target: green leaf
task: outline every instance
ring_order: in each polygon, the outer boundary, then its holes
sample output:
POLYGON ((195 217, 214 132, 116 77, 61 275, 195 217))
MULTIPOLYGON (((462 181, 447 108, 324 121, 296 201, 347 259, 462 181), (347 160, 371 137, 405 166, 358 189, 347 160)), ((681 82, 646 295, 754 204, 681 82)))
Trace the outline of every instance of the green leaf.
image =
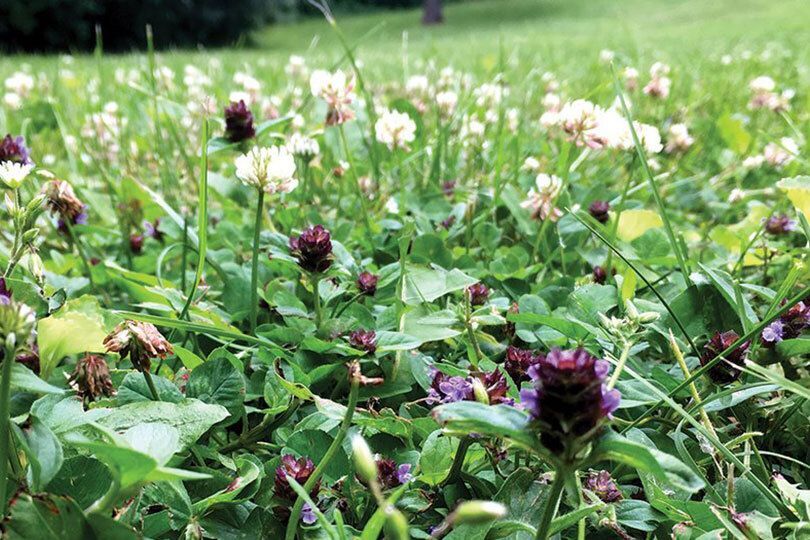
MULTIPOLYGON (((153 397, 142 372, 136 371, 130 371, 124 378, 118 389, 116 397, 119 405, 124 405, 130 403, 141 401, 153 401, 153 397)), ((172 382, 160 376, 152 375, 152 379, 160 397, 161 401, 176 403, 182 401, 185 397, 180 391, 172 382)))
POLYGON ((440 430, 436 430, 424 441, 419 461, 419 465, 421 472, 419 479, 428 484, 434 486, 439 485, 447 476, 450 471, 459 443, 458 439, 444 435, 440 430))
POLYGON ((538 445, 538 439, 528 430, 529 416, 516 408, 505 405, 485 405, 481 403, 468 401, 455 402, 435 407, 432 413, 437 422, 444 427, 446 431, 468 434, 474 433, 491 437, 506 438, 527 449, 536 449, 538 445))
POLYGON ((402 300, 409 305, 418 305, 424 302, 430 302, 448 293, 464 289, 477 282, 478 280, 467 275, 456 268, 448 271, 436 266, 428 268, 407 264, 402 295, 402 300))
POLYGON ((44 377, 48 377, 52 370, 65 356, 88 352, 105 352, 103 341, 107 334, 100 306, 97 300, 90 296, 84 296, 67 302, 62 308, 51 316, 39 320, 37 328, 41 367, 41 371, 44 377))
POLYGON ((227 502, 232 502, 238 500, 240 493, 248 486, 261 477, 261 471, 257 465, 249 459, 242 457, 237 459, 236 463, 237 467, 237 477, 223 489, 193 504, 193 510, 196 515, 202 515, 211 507, 216 504, 227 502))
POLYGON ((130 403, 110 410, 108 414, 99 420, 99 424, 115 431, 121 432, 141 423, 153 422, 167 424, 178 429, 181 448, 185 448, 196 441, 212 426, 228 416, 227 410, 219 405, 207 404, 195 399, 186 399, 178 403, 160 402, 140 402, 130 403))
POLYGON ((24 450, 30 463, 27 479, 33 490, 42 492, 48 484, 58 473, 63 463, 63 453, 62 446, 54 433, 36 416, 32 416, 28 425, 21 429, 24 440, 24 450))
POLYGON ((717 120, 717 126, 721 137, 729 148, 739 155, 743 154, 748 150, 751 140, 751 136, 745 128, 743 122, 740 118, 731 116, 730 114, 726 113, 717 120))
POLYGON ((657 480, 691 493, 695 493, 704 487, 704 482, 686 465, 674 457, 658 450, 633 441, 614 432, 610 431, 600 439, 593 451, 594 460, 607 459, 617 461, 628 465, 638 470, 652 474, 657 480))
POLYGON ((233 412, 243 405, 245 394, 245 384, 243 376, 226 356, 232 356, 221 348, 211 354, 206 362, 192 371, 189 377, 186 389, 186 395, 191 398, 197 398, 206 403, 220 405, 233 412))
POLYGON ((42 394, 64 394, 66 390, 52 385, 44 381, 40 378, 32 371, 19 362, 15 362, 11 368, 11 388, 21 391, 42 394))

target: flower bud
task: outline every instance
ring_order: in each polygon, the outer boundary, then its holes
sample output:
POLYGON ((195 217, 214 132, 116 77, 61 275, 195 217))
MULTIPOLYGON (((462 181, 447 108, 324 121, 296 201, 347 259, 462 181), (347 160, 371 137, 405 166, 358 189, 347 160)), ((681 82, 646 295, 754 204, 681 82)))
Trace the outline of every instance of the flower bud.
POLYGON ((637 309, 633 303, 629 299, 625 301, 625 308, 627 313, 627 317, 634 322, 638 322, 640 315, 637 309))
POLYGON ((402 512, 390 506, 386 511, 386 519, 385 526, 386 538, 390 538, 392 540, 409 540, 410 538, 408 521, 402 512))
POLYGON ((23 244, 30 244, 36 239, 39 234, 39 229, 37 228, 27 229, 23 234, 22 237, 23 244))
POLYGON ((369 483, 376 481, 378 473, 376 462, 370 449, 362 436, 358 435, 352 438, 352 454, 357 474, 364 482, 369 483))
POLYGON ((10 215, 14 216, 17 210, 17 207, 12 198, 10 197, 9 192, 4 193, 5 204, 7 209, 10 215))
POLYGON ((481 403, 488 405, 489 403, 489 397, 486 388, 480 378, 474 377, 472 380, 472 387, 475 400, 481 403))
POLYGON ((488 501, 472 500, 461 503, 453 512, 453 522, 454 526, 466 523, 475 524, 491 521, 504 517, 507 513, 507 509, 503 504, 492 501, 488 501))
POLYGON ((47 199, 46 194, 40 193, 31 200, 27 205, 25 210, 27 214, 38 212, 42 209, 44 201, 47 199))

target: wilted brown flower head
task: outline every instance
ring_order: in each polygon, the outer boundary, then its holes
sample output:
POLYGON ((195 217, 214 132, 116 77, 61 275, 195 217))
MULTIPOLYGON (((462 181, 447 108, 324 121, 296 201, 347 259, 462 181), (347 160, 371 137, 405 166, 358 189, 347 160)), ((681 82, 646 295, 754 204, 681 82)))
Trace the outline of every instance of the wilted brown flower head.
POLYGON ((141 371, 146 371, 150 369, 152 358, 164 358, 174 352, 172 346, 152 323, 130 320, 126 320, 119 324, 103 341, 107 351, 117 353, 123 358, 129 356, 130 360, 135 368, 141 371))
POLYGON ((583 487, 593 492, 601 500, 606 503, 612 503, 621 500, 623 496, 609 472, 602 470, 600 471, 589 471, 583 483, 583 487))
POLYGON ((73 372, 69 378, 69 384, 77 391, 78 395, 87 400, 92 401, 102 396, 111 396, 114 392, 114 388, 110 376, 109 368, 104 358, 96 355, 89 354, 84 357, 79 359, 73 372))

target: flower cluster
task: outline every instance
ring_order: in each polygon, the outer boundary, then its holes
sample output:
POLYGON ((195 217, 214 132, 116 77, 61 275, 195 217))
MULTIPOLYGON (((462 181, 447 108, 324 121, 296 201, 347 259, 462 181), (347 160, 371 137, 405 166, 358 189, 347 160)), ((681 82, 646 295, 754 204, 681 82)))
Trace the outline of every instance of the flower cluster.
MULTIPOLYGON (((713 381, 719 384, 726 384, 735 381, 741 374, 740 370, 727 362, 729 362, 739 365, 745 360, 750 343, 746 341, 723 357, 719 362, 709 369, 708 374, 713 381)), ((716 332, 705 346, 703 352, 700 357, 700 363, 704 366, 713 360, 732 345, 739 339, 739 335, 733 329, 725 332, 716 332)))
POLYGON ((480 386, 486 394, 484 401, 490 404, 504 404, 513 405, 514 401, 506 396, 508 389, 508 384, 504 375, 498 369, 489 373, 475 373, 467 377, 445 375, 442 371, 435 370, 427 398, 428 403, 451 403, 461 401, 476 401, 478 397, 475 392, 475 386, 480 386))
POLYGON ((43 192, 46 196, 46 204, 51 214, 58 218, 58 230, 61 232, 67 232, 69 227, 74 225, 87 223, 88 216, 86 210, 86 206, 82 201, 78 199, 72 187, 68 182, 61 180, 51 180, 44 185, 43 192))
POLYGON ((356 349, 362 350, 369 354, 374 354, 378 345, 376 343, 377 339, 376 332, 372 330, 361 330, 356 330, 350 333, 349 340, 350 345, 356 349))
POLYGON ((409 150, 409 143, 413 142, 415 138, 416 126, 415 122, 411 119, 407 113, 385 109, 375 123, 375 132, 377 141, 385 145, 392 151, 398 149, 409 150))
POLYGON ((323 70, 317 70, 312 73, 310 80, 310 89, 313 96, 321 99, 327 104, 328 110, 325 122, 328 125, 340 125, 354 118, 354 113, 350 106, 355 98, 354 91, 354 82, 352 78, 348 77, 340 69, 333 73, 323 70))
POLYGON ((254 119, 252 113, 243 99, 237 102, 232 102, 229 106, 225 108, 225 137, 230 141, 236 143, 255 137, 255 129, 253 123, 254 119))
POLYGON ((295 159, 286 147, 274 146, 270 147, 254 147, 247 153, 236 158, 236 175, 243 184, 257 188, 269 194, 284 193, 291 193, 298 185, 298 181, 294 176, 296 169, 295 159))
POLYGON ((792 89, 785 90, 780 93, 776 91, 776 82, 770 76, 759 76, 750 81, 749 86, 751 93, 751 98, 748 105, 750 109, 754 110, 759 109, 767 109, 776 112, 786 111, 790 109, 790 103, 795 93, 792 89))
POLYGON ((484 305, 487 301, 491 290, 482 282, 479 282, 469 286, 466 290, 466 293, 472 306, 477 306, 484 305))
POLYGON ((669 65, 659 62, 655 62, 650 69, 650 80, 643 90, 645 94, 655 98, 665 99, 669 96, 671 85, 671 80, 668 76, 670 69, 669 65))
POLYGON ((158 330, 155 326, 147 322, 127 320, 120 323, 105 339, 103 343, 107 351, 117 353, 123 358, 129 357, 134 367, 141 371, 149 371, 152 358, 165 358, 174 352, 172 346, 158 330))
POLYGON ((523 349, 510 345, 507 349, 504 365, 504 369, 510 376, 516 384, 520 385, 522 382, 530 380, 528 372, 531 367, 541 361, 544 357, 544 355, 528 349, 523 349))
POLYGON ((296 257, 300 266, 305 270, 309 272, 319 273, 327 271, 332 263, 332 245, 330 232, 321 225, 316 225, 306 229, 297 237, 290 237, 289 242, 290 253, 296 257))
POLYGON ((365 271, 359 274, 357 281, 358 289, 360 293, 368 296, 372 296, 376 293, 379 277, 369 272, 365 271))
MULTIPOLYGON (((275 469, 274 486, 274 496, 292 506, 297 499, 297 495, 287 479, 291 478, 303 487, 315 470, 312 460, 307 457, 296 458, 292 455, 286 454, 281 457, 280 465, 275 469)), ((283 522, 288 520, 290 516, 290 506, 276 506, 273 511, 283 522)), ((302 521, 307 524, 313 524, 316 519, 314 513, 311 508, 304 508, 301 517, 302 521)), ((309 495, 315 500, 320 492, 321 484, 320 479, 315 483, 309 495)))
POLYGON ((608 471, 602 470, 598 471, 589 471, 585 477, 583 483, 583 488, 593 492, 602 502, 609 503, 613 503, 623 499, 623 495, 608 471))
POLYGON ((114 392, 114 388, 110 376, 109 368, 104 358, 96 355, 88 354, 78 360, 75 368, 69 379, 69 383, 77 392, 79 396, 88 401, 92 401, 102 396, 111 396, 114 392))
POLYGON ((562 212, 554 205, 562 189, 562 181, 558 176, 542 173, 537 175, 535 182, 535 187, 531 188, 529 192, 526 200, 521 203, 521 207, 531 209, 532 217, 543 221, 547 219, 554 221, 558 220, 562 216, 562 212))
POLYGON ((375 461, 378 473, 377 479, 382 489, 387 490, 404 484, 408 482, 412 479, 411 468, 411 464, 405 463, 399 465, 392 459, 378 457, 375 461))
POLYGON ((528 369, 534 387, 521 389, 521 405, 529 412, 540 433, 540 441, 550 451, 567 459, 574 459, 582 443, 595 434, 604 419, 619 407, 620 393, 616 390, 608 390, 604 384, 608 369, 608 362, 595 358, 582 348, 573 350, 554 349, 528 369))
POLYGON ((15 138, 8 134, 0 142, 0 179, 7 186, 12 189, 18 188, 33 169, 34 165, 30 158, 29 151, 25 145, 24 137, 19 136, 15 138))
POLYGON ((810 300, 806 299, 798 302, 784 313, 777 319, 764 328, 761 334, 761 341, 763 345, 768 348, 772 348, 781 341, 787 339, 794 339, 800 336, 805 329, 810 328, 810 300))

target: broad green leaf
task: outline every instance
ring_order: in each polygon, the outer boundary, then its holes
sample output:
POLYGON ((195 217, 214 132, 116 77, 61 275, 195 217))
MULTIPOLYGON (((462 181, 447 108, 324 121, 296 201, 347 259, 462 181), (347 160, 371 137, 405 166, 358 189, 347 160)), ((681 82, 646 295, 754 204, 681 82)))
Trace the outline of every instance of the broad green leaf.
POLYGON ((737 154, 741 155, 745 153, 749 147, 751 140, 751 136, 745 128, 742 120, 738 117, 726 113, 717 120, 717 125, 720 135, 727 146, 737 154))
POLYGON ((619 217, 617 232, 618 237, 624 241, 629 242, 643 235, 647 230, 663 226, 663 221, 660 215, 655 211, 643 209, 631 209, 622 211, 619 217))
POLYGON ((810 176, 798 176, 791 178, 786 178, 781 180, 777 183, 777 187, 786 193, 792 204, 804 215, 806 219, 810 219, 810 176))
POLYGON ((452 466, 455 455, 459 442, 457 438, 446 436, 439 430, 435 430, 427 439, 423 444, 419 461, 419 465, 421 473, 419 479, 428 484, 434 486, 439 485, 447 476, 452 466))
POLYGON ((212 358, 217 352, 213 353, 205 363, 193 370, 189 377, 186 389, 186 395, 190 398, 196 398, 206 403, 220 405, 232 412, 242 406, 245 395, 245 383, 242 375, 225 355, 230 354, 220 349, 221 354, 217 358, 212 358))
POLYGON ((448 271, 436 266, 429 268, 412 265, 407 265, 402 296, 402 300, 409 305, 418 305, 424 302, 430 302, 448 293, 465 289, 478 281, 457 269, 448 271))
POLYGON ((445 430, 453 433, 478 434, 491 437, 506 438, 527 449, 537 448, 538 440, 528 429, 529 417, 526 413, 515 408, 505 405, 485 405, 481 403, 468 401, 461 401, 454 403, 441 405, 433 409, 433 416, 439 424, 444 426, 445 430))
POLYGON ((59 471, 63 462, 63 453, 62 446, 54 433, 36 416, 32 416, 28 425, 21 429, 24 438, 25 452, 29 460, 29 467, 27 479, 33 490, 42 491, 59 471))
POLYGON ((42 394, 63 394, 68 390, 53 386, 40 378, 32 371, 19 362, 15 362, 12 366, 11 381, 11 388, 21 391, 42 394))
POLYGON ((62 308, 51 316, 39 320, 37 329, 42 375, 47 377, 62 358, 69 355, 90 352, 105 352, 103 341, 107 334, 101 308, 95 297, 83 296, 67 302, 62 308))

